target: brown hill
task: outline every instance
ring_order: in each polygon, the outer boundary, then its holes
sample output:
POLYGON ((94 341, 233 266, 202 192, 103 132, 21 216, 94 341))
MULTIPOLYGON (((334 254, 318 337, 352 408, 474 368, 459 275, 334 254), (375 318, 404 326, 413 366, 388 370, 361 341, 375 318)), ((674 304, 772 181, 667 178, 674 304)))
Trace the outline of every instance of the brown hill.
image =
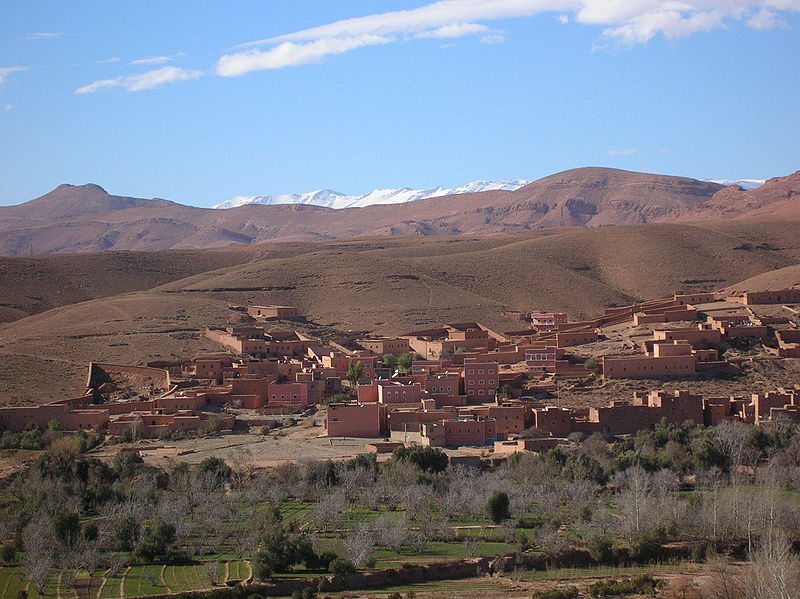
MULTIPOLYGON (((172 252, 158 254, 163 259, 194 263, 232 260, 219 268, 178 279, 144 290, 63 306, 0 327, 0 402, 34 402, 79 392, 88 360, 134 362, 190 356, 217 349, 199 334, 207 325, 225 326, 232 313, 228 306, 252 303, 296 304, 311 321, 341 330, 369 330, 381 333, 399 333, 433 323, 474 319, 505 331, 520 325, 507 311, 536 309, 565 309, 574 317, 597 314, 604 306, 666 295, 676 289, 699 290, 723 288, 740 280, 800 263, 800 243, 793 224, 733 221, 702 224, 656 224, 593 228, 566 228, 484 238, 456 237, 390 238, 258 245, 237 263, 220 251, 172 252)), ((109 273, 99 269, 84 273, 86 289, 99 289, 129 275, 128 269, 109 273)), ((59 282, 54 278, 49 286, 44 278, 38 288, 43 298, 57 293, 59 282)), ((0 289, 14 283, 4 276, 12 269, 0 269, 0 289)), ((109 259, 117 254, 111 251, 101 256, 84 256, 87 260, 109 259)), ((43 262, 63 260, 68 257, 42 257, 43 262)), ((10 258, 6 263, 25 262, 27 258, 10 258)))
POLYGON ((140 290, 145 290, 177 279, 247 261, 255 254, 253 248, 233 248, 222 251, 204 252, 176 251, 164 252, 108 252, 100 254, 80 254, 24 257, 0 257, 0 322, 7 322, 63 305, 140 290))
POLYGON ((725 220, 737 218, 764 220, 771 219, 789 219, 796 220, 800 215, 800 170, 790 175, 771 179, 759 188, 747 190, 737 187, 727 187, 719 191, 707 202, 681 213, 665 216, 661 220, 699 221, 716 220, 725 220))
POLYGON ((15 206, 0 208, 0 255, 22 255, 32 250, 37 253, 93 252, 115 249, 151 251, 169 249, 210 248, 272 240, 317 240, 375 236, 487 235, 519 232, 558 226, 593 226, 643 223, 681 213, 708 202, 722 186, 686 178, 637 173, 605 168, 582 168, 546 177, 513 192, 497 191, 439 197, 411 203, 336 210, 313 206, 271 206, 251 205, 222 211, 189 207, 162 200, 146 200, 109 195, 97 185, 62 186, 40 198, 15 206))

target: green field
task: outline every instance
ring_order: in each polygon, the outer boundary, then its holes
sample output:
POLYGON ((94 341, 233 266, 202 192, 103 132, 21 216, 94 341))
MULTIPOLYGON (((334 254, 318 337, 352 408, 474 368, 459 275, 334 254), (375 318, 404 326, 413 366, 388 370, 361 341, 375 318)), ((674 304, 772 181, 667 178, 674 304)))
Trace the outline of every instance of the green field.
MULTIPOLYGON (((92 590, 91 597, 95 599, 107 599, 134 598, 188 591, 212 589, 212 586, 204 564, 189 564, 185 565, 137 565, 123 571, 112 577, 108 572, 97 571, 94 578, 102 580, 102 586, 92 590)), ((29 598, 66 599, 78 599, 78 592, 68 584, 68 574, 56 572, 52 574, 42 596, 25 581, 21 568, 15 567, 0 567, 0 599, 15 599, 20 591, 27 590, 29 598)), ((228 562, 220 561, 219 582, 224 584, 227 580, 245 580, 251 576, 251 569, 248 562, 241 560, 233 560, 228 562)), ((89 574, 83 573, 80 578, 85 579, 89 574)), ((80 597, 87 597, 86 593, 82 591, 80 597)))

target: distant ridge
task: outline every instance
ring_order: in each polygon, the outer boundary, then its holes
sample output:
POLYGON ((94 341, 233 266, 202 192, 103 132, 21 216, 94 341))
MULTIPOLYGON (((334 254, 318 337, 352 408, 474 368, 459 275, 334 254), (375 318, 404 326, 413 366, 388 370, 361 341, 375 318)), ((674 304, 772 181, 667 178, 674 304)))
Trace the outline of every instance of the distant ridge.
POLYGON ((475 181, 456 188, 448 188, 440 187, 425 189, 397 188, 377 189, 362 195, 348 195, 327 189, 298 194, 242 196, 234 196, 228 200, 214 205, 213 209, 228 209, 250 204, 263 205, 298 204, 308 204, 337 209, 355 207, 363 207, 375 205, 404 203, 432 197, 501 190, 513 191, 532 182, 528 180, 519 179, 507 181, 475 181))
POLYGON ((170 249, 203 249, 252 244, 269 241, 301 242, 370 237, 488 236, 559 227, 599 227, 674 221, 711 221, 751 218, 800 220, 800 174, 774 178, 752 190, 684 177, 642 173, 599 167, 585 167, 557 173, 512 190, 498 189, 467 192, 406 201, 337 209, 308 203, 263 205, 252 203, 225 210, 198 208, 160 199, 152 200, 111 195, 98 185, 62 185, 37 199, 14 206, 0 207, 0 255, 97 252, 111 250, 154 251, 170 249))

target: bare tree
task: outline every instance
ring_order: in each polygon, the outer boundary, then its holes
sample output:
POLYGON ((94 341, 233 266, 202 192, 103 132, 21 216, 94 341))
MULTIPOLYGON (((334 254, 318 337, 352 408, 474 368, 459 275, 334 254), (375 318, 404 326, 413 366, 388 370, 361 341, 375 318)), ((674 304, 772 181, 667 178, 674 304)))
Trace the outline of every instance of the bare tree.
POLYGON ((365 564, 373 554, 375 547, 373 536, 373 532, 368 525, 361 524, 354 529, 351 534, 345 539, 344 544, 345 553, 352 563, 358 568, 365 564))
POLYGON ((617 478, 623 489, 619 496, 618 503, 620 510, 623 524, 629 538, 645 529, 651 513, 649 509, 649 500, 653 490, 652 477, 640 466, 636 465, 628 469, 617 478))
POLYGON ((220 562, 215 560, 211 561, 205 562, 205 569, 210 581, 213 586, 217 586, 219 582, 220 572, 220 562))
POLYGON ((31 521, 23 532, 23 542, 26 553, 25 560, 25 571, 27 580, 34 585, 40 594, 44 591, 49 575, 56 564, 54 549, 57 545, 50 518, 40 514, 31 521))
POLYGON ((772 534, 764 539, 761 546, 752 556, 752 572, 746 579, 746 591, 748 599, 797 599, 800 595, 800 562, 791 552, 790 546, 786 538, 778 534, 772 534))

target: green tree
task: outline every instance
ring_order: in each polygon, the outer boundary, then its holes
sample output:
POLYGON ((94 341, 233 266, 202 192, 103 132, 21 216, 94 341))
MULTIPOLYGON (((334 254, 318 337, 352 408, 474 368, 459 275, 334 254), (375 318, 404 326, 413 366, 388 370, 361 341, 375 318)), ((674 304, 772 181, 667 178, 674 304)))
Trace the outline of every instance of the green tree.
POLYGON ((347 372, 347 378, 351 383, 352 385, 356 385, 360 379, 363 373, 363 363, 359 361, 360 362, 350 362, 347 372))
POLYGON ((402 373, 406 373, 411 372, 412 366, 414 359, 414 353, 408 352, 401 355, 398 360, 398 371, 402 373))
POLYGON ((130 516, 123 519, 116 527, 114 533, 114 542, 115 546, 118 551, 132 551, 139 539, 139 532, 140 526, 138 521, 134 517, 130 516))
POLYGON ((69 511, 56 513, 53 518, 54 530, 57 538, 65 547, 72 547, 80 535, 80 516, 75 512, 69 511))
POLYGON ((197 474, 209 476, 220 484, 228 480, 231 474, 231 469, 222 458, 211 456, 200 462, 197 467, 197 474))
POLYGON ((329 568, 330 572, 336 576, 344 576, 355 573, 356 569, 352 562, 344 558, 338 557, 332 561, 329 568))
POLYGON ((171 545, 176 541, 176 530, 174 525, 159 520, 153 524, 146 527, 136 550, 137 554, 147 560, 152 560, 165 557, 169 552, 171 545))
POLYGON ((383 356, 382 360, 384 365, 389 368, 393 371, 396 370, 398 363, 398 358, 393 354, 388 353, 383 356))
POLYGON ((446 468, 448 464, 448 456, 440 449, 427 446, 414 445, 410 447, 401 446, 395 449, 392 456, 392 461, 408 461, 414 464, 424 472, 434 473, 443 472, 446 468))
POLYGON ((506 492, 496 490, 488 500, 487 509, 491 519, 496 525, 510 518, 510 501, 506 492))

